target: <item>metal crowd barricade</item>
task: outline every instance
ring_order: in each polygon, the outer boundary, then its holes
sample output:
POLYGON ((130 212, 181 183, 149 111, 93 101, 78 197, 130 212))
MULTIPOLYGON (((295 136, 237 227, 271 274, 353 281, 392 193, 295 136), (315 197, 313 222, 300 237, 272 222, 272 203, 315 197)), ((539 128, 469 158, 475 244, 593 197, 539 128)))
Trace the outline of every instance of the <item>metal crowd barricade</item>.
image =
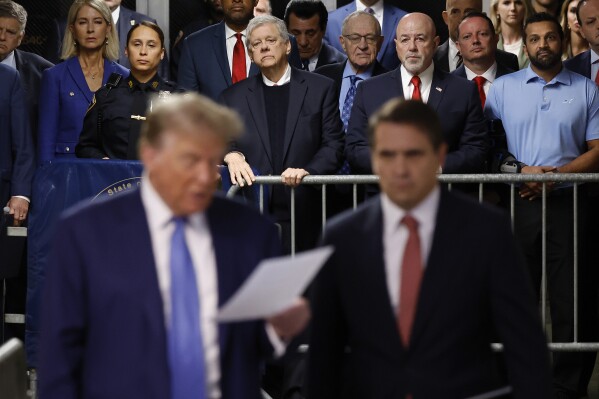
MULTIPOLYGON (((579 342, 578 337, 579 324, 578 319, 578 264, 579 260, 578 247, 578 207, 579 185, 583 183, 599 182, 599 173, 575 173, 567 174, 553 173, 549 174, 482 174, 438 175, 439 183, 446 184, 450 191, 453 184, 478 184, 478 196, 479 202, 483 202, 484 184, 501 183, 510 184, 510 214, 513 228, 514 222, 516 185, 526 182, 542 182, 542 239, 541 316, 544 329, 546 326, 547 316, 546 312, 547 294, 546 254, 547 244, 547 183, 571 183, 573 187, 573 200, 574 256, 573 260, 574 270, 574 342, 548 343, 549 350, 563 352, 599 352, 599 342, 579 342)), ((323 175, 321 176, 307 176, 303 179, 301 184, 314 185, 320 185, 322 193, 322 228, 324 232, 326 221, 326 210, 327 186, 335 184, 351 184, 353 193, 353 208, 357 208, 357 185, 376 184, 379 176, 371 175, 323 175)), ((264 213, 264 185, 282 184, 281 176, 256 176, 255 184, 259 184, 259 210, 264 213)), ((295 255, 295 189, 291 187, 291 200, 290 204, 291 220, 291 255, 295 255)), ((227 193, 227 197, 233 197, 241 188, 235 184, 227 193)), ((499 351, 503 348, 502 344, 495 343, 491 345, 494 350, 499 351)), ((308 349, 301 346, 300 351, 308 349)))

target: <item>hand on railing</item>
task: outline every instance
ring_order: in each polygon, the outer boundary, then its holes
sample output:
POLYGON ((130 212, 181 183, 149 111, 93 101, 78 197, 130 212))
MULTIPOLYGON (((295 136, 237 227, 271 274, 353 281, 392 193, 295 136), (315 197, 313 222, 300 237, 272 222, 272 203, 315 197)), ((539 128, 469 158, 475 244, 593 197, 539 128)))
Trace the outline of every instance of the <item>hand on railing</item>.
POLYGON ((230 152, 225 156, 224 160, 227 164, 232 185, 233 184, 242 187, 247 183, 250 187, 255 180, 255 176, 250 166, 246 161, 244 156, 238 152, 230 152))
POLYGON ((299 168, 287 168, 281 175, 282 180, 283 184, 293 187, 298 186, 301 182, 303 178, 310 174, 306 170, 299 168))
MULTIPOLYGON (((554 182, 526 182, 520 189, 519 193, 522 198, 527 198, 531 201, 542 196, 543 184, 545 184, 546 188, 546 192, 548 193, 553 189, 554 182)), ((534 174, 553 173, 557 172, 557 168, 553 166, 524 166, 521 171, 522 174, 534 174)))
POLYGON ((12 196, 7 205, 9 209, 8 213, 13 215, 13 225, 16 227, 20 226, 27 216, 29 206, 29 202, 24 198, 12 196))

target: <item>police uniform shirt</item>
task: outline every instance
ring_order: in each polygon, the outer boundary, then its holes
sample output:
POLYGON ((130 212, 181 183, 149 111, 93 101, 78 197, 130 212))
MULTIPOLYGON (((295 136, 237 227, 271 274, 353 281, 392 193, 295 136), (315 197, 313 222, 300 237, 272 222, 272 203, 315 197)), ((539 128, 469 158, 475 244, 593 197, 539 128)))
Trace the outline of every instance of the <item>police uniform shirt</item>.
POLYGON ((130 74, 126 79, 122 77, 115 86, 109 83, 97 91, 84 118, 83 128, 76 150, 77 157, 84 158, 100 158, 138 160, 137 145, 141 126, 153 95, 166 95, 170 93, 180 91, 175 83, 163 80, 160 76, 156 75, 146 83, 140 83, 130 74))

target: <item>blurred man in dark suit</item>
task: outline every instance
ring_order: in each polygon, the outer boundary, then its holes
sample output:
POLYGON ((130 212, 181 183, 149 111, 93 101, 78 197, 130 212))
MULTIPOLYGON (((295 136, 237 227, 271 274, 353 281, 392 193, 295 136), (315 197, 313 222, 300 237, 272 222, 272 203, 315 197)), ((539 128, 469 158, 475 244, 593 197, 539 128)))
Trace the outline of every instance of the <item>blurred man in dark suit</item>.
POLYGON ((438 114, 420 101, 396 99, 390 101, 370 119, 369 132, 373 170, 378 175, 382 194, 361 206, 356 212, 341 215, 327 226, 322 243, 337 248, 314 282, 312 302, 313 316, 309 349, 308 399, 364 399, 402 398, 431 399, 496 398, 511 391, 514 399, 548 399, 550 391, 548 353, 531 285, 525 271, 522 257, 515 244, 507 215, 496 209, 477 204, 470 198, 442 189, 437 182, 437 174, 447 152, 438 114), (502 378, 491 344, 497 334, 505 346, 508 379, 502 378))
POLYGON ((594 81, 599 85, 599 5, 599 0, 584 0, 579 2, 577 9, 577 18, 580 25, 582 35, 589 43, 590 49, 574 57, 564 61, 564 66, 572 71, 580 74, 594 81))
POLYGON ((284 18, 285 23, 289 32, 296 38, 302 64, 302 69, 310 72, 319 67, 344 61, 346 59, 345 55, 334 47, 322 41, 326 30, 328 18, 328 13, 323 3, 319 0, 292 0, 287 6, 284 18))

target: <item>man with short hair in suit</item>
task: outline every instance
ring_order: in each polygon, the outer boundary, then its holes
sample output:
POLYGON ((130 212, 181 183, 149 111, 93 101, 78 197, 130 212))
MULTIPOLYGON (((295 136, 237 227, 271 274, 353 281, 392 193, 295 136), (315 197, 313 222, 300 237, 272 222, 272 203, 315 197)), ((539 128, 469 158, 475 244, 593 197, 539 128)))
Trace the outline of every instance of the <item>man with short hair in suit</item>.
POLYGON ((564 61, 564 66, 572 71, 580 74, 599 83, 598 72, 599 74, 599 37, 597 34, 597 26, 599 19, 599 0, 583 0, 578 3, 577 10, 577 18, 581 28, 581 34, 589 43, 590 49, 574 57, 564 61))
MULTIPOLYGON (((464 16, 471 12, 482 12, 482 0, 446 0, 446 10, 443 11, 442 16, 448 28, 449 34, 448 40, 441 44, 435 52, 434 60, 437 67, 446 72, 451 72, 461 65, 462 61, 456 42, 458 38, 457 29, 464 16)), ((499 50, 495 50, 495 56, 497 63, 508 69, 518 70, 518 61, 516 55, 499 50)))
MULTIPOLYGON (((305 176, 333 174, 340 168, 343 149, 343 133, 333 81, 320 75, 299 70, 290 66, 287 57, 291 47, 287 30, 283 21, 273 16, 261 16, 253 19, 248 26, 247 44, 253 61, 260 69, 261 73, 237 84, 224 91, 221 97, 222 103, 238 111, 245 123, 245 135, 232 143, 224 159, 229 169, 232 184, 251 185, 255 178, 252 167, 262 175, 280 175, 285 186, 277 185, 273 186, 269 201, 270 211, 276 221, 282 225, 283 243, 286 251, 291 251, 290 230, 291 213, 289 187, 297 187, 305 176)), ((320 228, 318 207, 320 190, 303 186, 296 189, 296 250, 307 249, 315 245, 320 228)))
POLYGON ((430 106, 414 100, 393 99, 372 117, 369 128, 373 170, 378 175, 382 194, 361 206, 356 212, 343 214, 327 225, 322 242, 337 249, 314 281, 311 302, 313 313, 309 350, 308 397, 314 399, 450 398, 499 397, 511 392, 514 399, 546 399, 550 397, 548 353, 531 285, 513 238, 508 216, 495 208, 484 206, 467 197, 440 188, 436 173, 444 161, 447 149, 440 124, 440 117, 430 106), (505 347, 505 364, 499 366, 491 345, 497 338, 505 347), (507 370, 507 380, 501 376, 504 365, 507 370))
POLYGON ((326 65, 344 61, 346 57, 343 53, 323 41, 323 37, 326 30, 328 15, 325 5, 319 0, 292 0, 286 7, 284 19, 286 25, 289 32, 296 38, 303 70, 312 72, 317 68, 326 65))
POLYGON ((442 116, 442 132, 448 146, 448 153, 442 168, 442 173, 478 173, 484 171, 487 149, 487 126, 484 120, 478 92, 475 85, 462 78, 448 74, 438 69, 433 62, 433 54, 439 42, 432 19, 425 14, 414 13, 406 15, 399 23, 396 36, 397 54, 403 65, 390 72, 370 79, 358 86, 347 131, 345 155, 354 174, 372 174, 370 154, 366 132, 368 118, 386 101, 394 97, 402 97, 406 99, 417 99, 428 104, 442 116))
POLYGON ((302 298, 287 309, 269 319, 219 324, 216 319, 218 308, 228 301, 261 260, 280 253, 276 227, 256 211, 216 195, 218 166, 229 140, 241 132, 243 124, 234 113, 197 94, 186 94, 155 102, 141 133, 140 157, 145 167, 140 189, 119 195, 111 200, 83 205, 73 210, 59 223, 47 268, 42 316, 39 391, 45 399, 107 398, 182 399, 195 398, 260 399, 261 362, 275 350, 284 350, 278 337, 291 337, 305 327, 310 314, 306 303, 302 298))
POLYGON ((54 65, 38 55, 17 49, 20 45, 24 36, 27 20, 27 12, 22 6, 11 0, 0 2, 0 62, 18 70, 20 75, 22 86, 25 92, 28 107, 30 124, 34 146, 35 148, 37 141, 38 108, 40 85, 42 72, 46 69, 54 65))
MULTIPOLYGON (((372 14, 362 11, 355 11, 346 17, 343 24, 342 35, 338 38, 348 57, 347 61, 318 68, 315 72, 335 80, 336 96, 339 100, 339 110, 344 127, 346 133, 357 86, 369 78, 388 72, 376 59, 382 43, 381 29, 377 19, 372 14)), ((351 207, 353 203, 353 196, 350 185, 337 185, 332 189, 328 191, 327 200, 327 215, 333 215, 351 207)), ((338 174, 351 174, 351 170, 345 161, 338 174)))
POLYGON ((325 41, 339 50, 343 50, 342 46, 338 39, 342 32, 342 27, 344 19, 350 14, 355 11, 365 11, 375 16, 379 22, 382 29, 383 41, 377 59, 382 66, 388 70, 395 69, 399 64, 395 51, 395 34, 397 25, 406 12, 385 2, 385 0, 353 0, 352 2, 329 13, 329 20, 324 38, 325 41))

